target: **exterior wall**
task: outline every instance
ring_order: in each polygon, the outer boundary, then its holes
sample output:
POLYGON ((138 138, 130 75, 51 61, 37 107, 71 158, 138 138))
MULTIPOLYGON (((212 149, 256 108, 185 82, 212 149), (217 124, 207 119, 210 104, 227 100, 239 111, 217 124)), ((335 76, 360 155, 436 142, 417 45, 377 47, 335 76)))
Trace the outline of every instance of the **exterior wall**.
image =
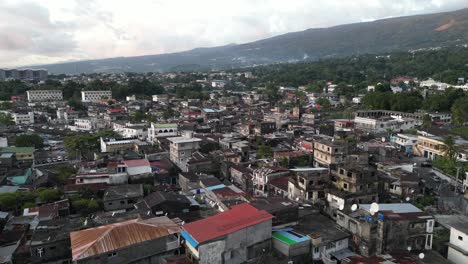
POLYGON ((419 156, 421 156, 432 160, 444 154, 442 150, 444 143, 436 139, 432 139, 427 137, 422 136, 418 136, 417 141, 417 143, 414 149, 414 153, 419 156))
POLYGON ((112 97, 112 92, 110 91, 83 91, 81 92, 82 102, 99 102, 102 98, 107 97, 105 98, 111 99, 112 97))
POLYGON ((448 251, 448 260, 456 264, 461 264, 468 263, 468 234, 462 232, 453 227, 451 227, 450 232, 450 241, 448 251))
POLYGON ((179 248, 179 237, 174 235, 167 236, 137 244, 111 252, 109 252, 91 257, 75 261, 72 263, 83 264, 105 263, 120 264, 132 263, 137 264, 161 264, 165 263, 162 257, 174 255, 175 251, 179 248))
POLYGON ((32 112, 28 112, 27 114, 15 113, 12 114, 13 119, 16 125, 33 124, 34 124, 34 113, 32 112))
POLYGON ((138 166, 136 167, 128 167, 127 170, 128 175, 136 175, 148 173, 151 173, 152 171, 150 166, 138 166))
POLYGON ((199 256, 199 264, 210 264, 217 263, 236 264, 245 262, 258 256, 259 252, 262 252, 263 248, 268 249, 270 245, 272 226, 272 219, 237 231, 227 235, 224 238, 200 245, 197 250, 190 247, 187 247, 193 256, 199 256))
POLYGON ((178 165, 180 169, 184 170, 182 171, 187 171, 187 162, 193 153, 197 151, 199 148, 199 144, 198 140, 193 142, 185 142, 177 143, 171 142, 170 147, 170 160, 178 165))
POLYGON ((63 95, 61 90, 28 90, 27 93, 28 101, 31 102, 38 102, 55 101, 59 101, 63 100, 63 95))
POLYGON ((31 255, 35 262, 44 262, 52 260, 63 259, 68 259, 70 256, 70 241, 67 237, 67 239, 54 241, 47 243, 38 242, 32 241, 31 244, 30 251, 31 255))

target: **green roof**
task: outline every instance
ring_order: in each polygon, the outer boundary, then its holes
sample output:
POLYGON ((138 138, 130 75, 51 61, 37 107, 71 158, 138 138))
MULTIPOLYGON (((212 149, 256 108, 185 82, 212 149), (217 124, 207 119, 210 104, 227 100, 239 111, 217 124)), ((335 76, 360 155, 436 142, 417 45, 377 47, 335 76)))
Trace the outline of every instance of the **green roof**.
POLYGON ((276 232, 272 234, 273 237, 289 245, 293 245, 297 244, 297 242, 284 236, 277 232, 276 232))
POLYGON ((3 147, 5 148, 1 148, 0 153, 33 153, 35 151, 34 147, 3 147))
POLYGON ((28 168, 25 174, 25 175, 16 176, 8 177, 7 180, 8 180, 12 183, 16 185, 24 185, 28 179, 32 174, 32 172, 31 168, 28 168))
POLYGON ((154 127, 159 128, 171 128, 175 126, 177 126, 177 124, 173 123, 168 123, 166 124, 155 124, 154 127))

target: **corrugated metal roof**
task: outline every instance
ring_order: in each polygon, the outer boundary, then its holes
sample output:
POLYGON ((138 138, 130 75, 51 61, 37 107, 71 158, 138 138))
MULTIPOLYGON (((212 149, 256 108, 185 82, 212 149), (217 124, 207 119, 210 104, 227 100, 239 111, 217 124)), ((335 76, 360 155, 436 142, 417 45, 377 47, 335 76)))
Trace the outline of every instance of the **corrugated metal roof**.
POLYGON ((246 203, 234 206, 229 210, 207 218, 184 225, 183 228, 191 238, 199 244, 234 232, 250 226, 255 225, 270 220, 273 216, 265 211, 257 209, 249 204, 246 203))
POLYGON ((167 217, 157 217, 144 220, 140 218, 122 222, 79 231, 70 233, 72 252, 72 257, 73 261, 117 250, 121 248, 166 236, 180 232, 180 227, 167 217))

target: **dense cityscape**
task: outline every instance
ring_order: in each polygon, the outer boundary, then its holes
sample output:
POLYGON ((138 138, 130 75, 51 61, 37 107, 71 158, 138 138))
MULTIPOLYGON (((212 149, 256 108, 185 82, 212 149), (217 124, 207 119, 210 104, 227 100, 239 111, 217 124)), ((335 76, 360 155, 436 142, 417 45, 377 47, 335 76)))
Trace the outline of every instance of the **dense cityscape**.
POLYGON ((143 72, 111 69, 89 73, 66 73, 41 67, 2 67, 0 73, 0 263, 155 263, 159 264, 272 263, 284 264, 307 263, 344 264, 373 263, 468 263, 468 46, 460 40, 456 45, 327 58, 312 61, 269 63, 246 66, 214 67, 210 69, 143 72))

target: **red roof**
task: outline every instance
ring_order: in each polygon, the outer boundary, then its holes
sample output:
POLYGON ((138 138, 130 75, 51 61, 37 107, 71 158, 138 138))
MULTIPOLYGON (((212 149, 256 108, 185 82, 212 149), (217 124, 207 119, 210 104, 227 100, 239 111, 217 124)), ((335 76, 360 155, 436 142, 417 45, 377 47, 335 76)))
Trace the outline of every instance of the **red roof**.
POLYGON ((229 210, 207 218, 184 225, 183 229, 189 233, 191 237, 195 239, 198 243, 202 243, 214 239, 260 223, 270 220, 273 216, 266 211, 260 210, 247 203, 234 206, 229 210))
POLYGON ((136 160, 124 160, 123 163, 128 167, 133 167, 146 166, 150 166, 150 164, 148 160, 146 159, 140 159, 136 160))
POLYGON ((122 113, 126 111, 122 108, 114 108, 112 109, 107 109, 107 112, 110 113, 122 113))

